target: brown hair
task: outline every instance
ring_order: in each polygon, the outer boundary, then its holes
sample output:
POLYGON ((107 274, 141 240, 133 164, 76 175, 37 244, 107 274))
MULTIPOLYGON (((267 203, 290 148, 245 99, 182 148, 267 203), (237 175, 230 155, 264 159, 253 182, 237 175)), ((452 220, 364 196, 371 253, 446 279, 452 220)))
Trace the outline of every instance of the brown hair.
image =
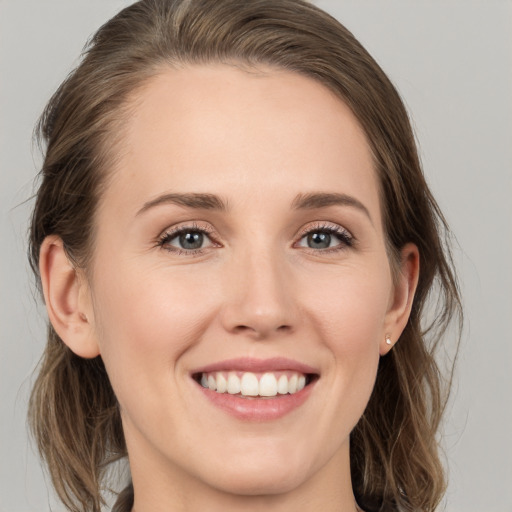
MULTIPOLYGON (((38 125, 38 135, 47 144, 30 234, 30 261, 39 283, 38 263, 40 246, 47 235, 60 235, 69 256, 78 267, 85 268, 94 245, 94 216, 100 193, 116 156, 116 143, 122 136, 122 122, 129 113, 126 108, 128 95, 166 67, 214 62, 234 62, 283 68, 315 79, 333 91, 351 108, 366 133, 381 185, 384 226, 391 263, 396 262, 400 248, 410 241, 419 247, 421 274, 409 322, 394 349, 380 361, 375 387, 363 416, 351 434, 351 463, 354 492, 359 504, 367 511, 434 511, 444 492, 445 482, 436 435, 447 396, 434 355, 449 322, 455 315, 461 318, 460 299, 447 242, 449 229, 424 180, 408 115, 397 92, 378 65, 348 30, 323 11, 301 0, 141 0, 122 11, 98 30, 88 45, 81 62, 51 99, 38 125), (438 307, 430 326, 421 323, 432 294, 438 307)), ((29 414, 31 428, 60 497, 70 511, 100 511, 106 471, 112 461, 127 455, 118 406, 101 358, 86 360, 75 355, 63 344, 50 324, 47 345, 31 398, 29 414)), ((129 503, 129 489, 123 499, 129 503)))

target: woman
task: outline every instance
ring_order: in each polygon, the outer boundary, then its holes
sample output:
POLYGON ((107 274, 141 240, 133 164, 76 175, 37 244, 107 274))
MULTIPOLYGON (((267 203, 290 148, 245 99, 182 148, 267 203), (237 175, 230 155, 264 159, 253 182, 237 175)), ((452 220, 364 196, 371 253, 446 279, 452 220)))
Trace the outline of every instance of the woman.
POLYGON ((31 230, 31 263, 42 288, 50 320, 47 349, 31 399, 30 422, 59 496, 70 510, 100 510, 109 463, 128 455, 132 482, 121 494, 114 510, 328 510, 434 510, 445 490, 436 437, 445 397, 433 355, 443 331, 460 306, 455 278, 443 240, 448 228, 423 178, 407 114, 395 89, 371 57, 344 27, 314 6, 296 0, 216 1, 148 0, 128 7, 97 31, 81 63, 51 99, 39 126, 47 147, 31 230), (435 283, 438 312, 432 325, 422 325, 423 309, 435 283))

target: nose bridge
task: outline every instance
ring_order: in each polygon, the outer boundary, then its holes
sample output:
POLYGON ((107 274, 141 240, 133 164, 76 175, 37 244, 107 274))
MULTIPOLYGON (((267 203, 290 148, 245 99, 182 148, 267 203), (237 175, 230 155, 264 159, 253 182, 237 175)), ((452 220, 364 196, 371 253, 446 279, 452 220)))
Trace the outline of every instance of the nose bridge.
POLYGON ((258 338, 267 336, 279 331, 290 330, 294 327, 297 320, 296 307, 293 292, 293 286, 290 270, 287 265, 285 256, 280 249, 269 247, 256 247, 252 245, 244 250, 242 254, 234 255, 233 260, 229 266, 227 293, 224 315, 225 326, 228 330, 249 333, 258 338))

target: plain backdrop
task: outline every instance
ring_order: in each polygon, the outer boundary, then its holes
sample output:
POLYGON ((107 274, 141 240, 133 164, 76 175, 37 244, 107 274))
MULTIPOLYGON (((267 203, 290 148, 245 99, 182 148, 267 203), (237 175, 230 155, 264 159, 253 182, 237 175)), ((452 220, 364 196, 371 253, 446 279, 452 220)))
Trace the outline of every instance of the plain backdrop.
MULTIPOLYGON (((493 0, 321 0, 315 3, 334 15, 358 37, 393 80, 409 107, 421 149, 426 176, 459 241, 454 253, 462 282, 466 319, 454 391, 443 431, 443 440, 449 465, 450 483, 444 507, 448 512, 512 512, 512 219, 512 2, 493 0)), ((26 232, 34 180, 41 158, 31 140, 33 127, 48 98, 74 65, 87 38, 116 11, 132 2, 120 0, 0 0, 0 315, 0 512, 42 512, 63 510, 52 498, 27 433, 25 421, 27 398, 33 373, 45 341, 45 313, 36 298, 26 259, 26 232)))

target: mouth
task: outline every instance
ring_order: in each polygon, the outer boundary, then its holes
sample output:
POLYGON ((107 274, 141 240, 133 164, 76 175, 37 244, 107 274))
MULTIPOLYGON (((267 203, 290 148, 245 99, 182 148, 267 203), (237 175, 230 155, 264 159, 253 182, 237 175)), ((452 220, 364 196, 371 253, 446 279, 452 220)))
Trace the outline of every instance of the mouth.
POLYGON ((234 395, 243 398, 271 398, 286 395, 293 395, 299 392, 318 378, 318 375, 313 373, 305 373, 289 370, 260 372, 229 370, 225 371, 198 372, 193 375, 194 380, 204 388, 220 394, 225 394, 234 395))
POLYGON ((197 387, 208 402, 240 420, 249 421, 269 421, 278 419, 301 407, 308 399, 316 383, 320 378, 320 374, 313 367, 285 358, 260 359, 248 358, 239 358, 216 363, 194 370, 191 376, 197 387))

